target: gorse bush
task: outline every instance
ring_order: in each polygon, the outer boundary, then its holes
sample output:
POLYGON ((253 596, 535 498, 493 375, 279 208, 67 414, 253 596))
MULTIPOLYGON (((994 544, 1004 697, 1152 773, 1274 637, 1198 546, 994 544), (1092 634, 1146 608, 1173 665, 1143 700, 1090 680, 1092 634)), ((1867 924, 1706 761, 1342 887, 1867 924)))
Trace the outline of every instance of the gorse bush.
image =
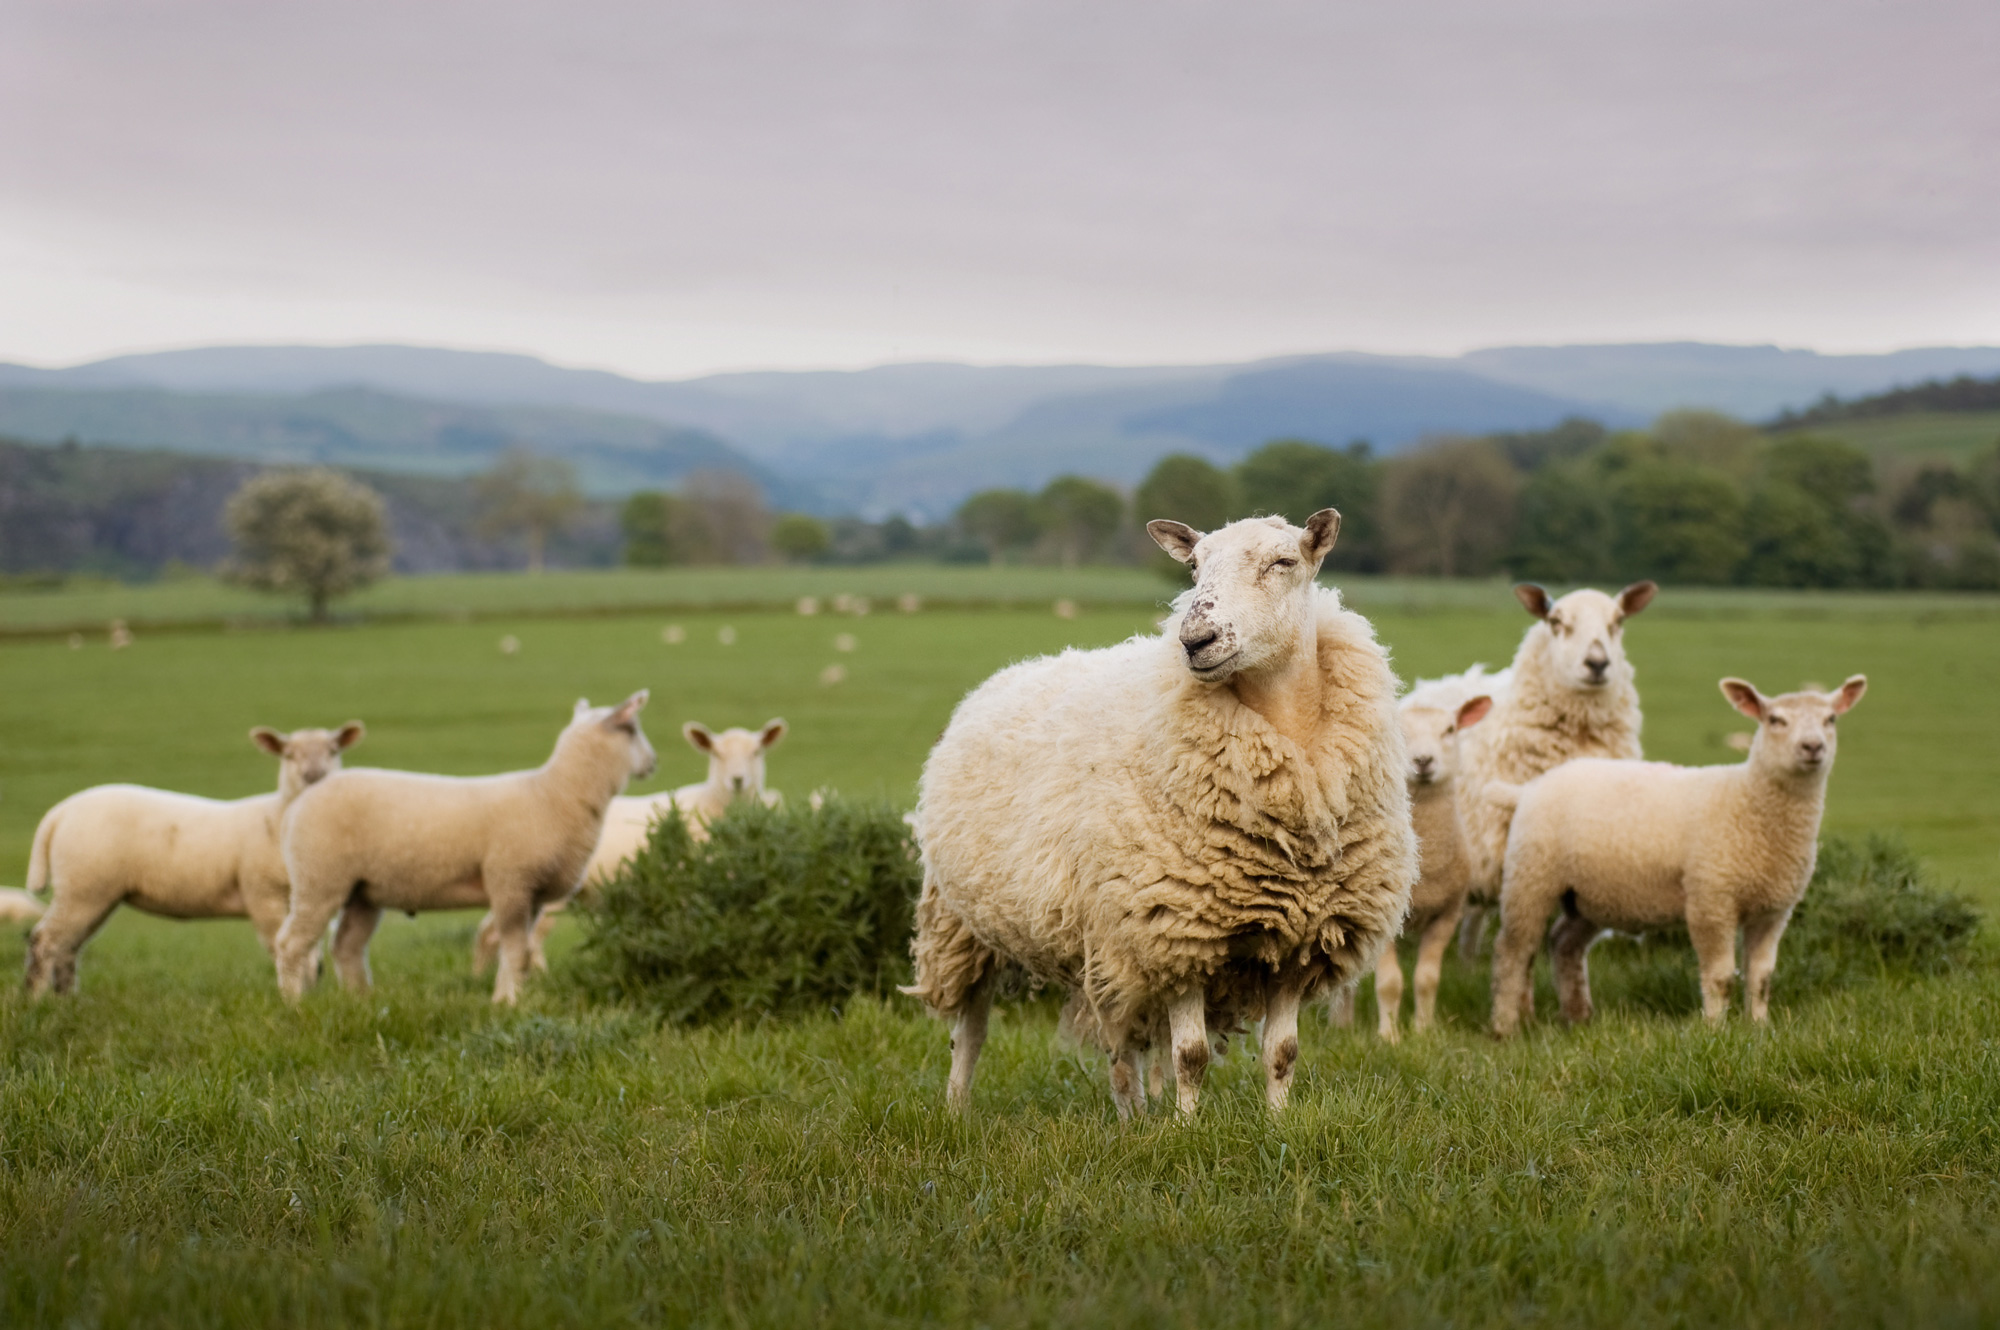
POLYGON ((589 933, 580 958, 581 981, 591 990, 659 1010, 670 1021, 688 1023, 822 1011, 856 994, 886 994, 909 976, 909 946, 920 873, 912 830, 887 802, 853 802, 834 795, 819 807, 736 804, 712 825, 708 842, 695 841, 680 818, 662 818, 647 845, 586 915, 589 933))

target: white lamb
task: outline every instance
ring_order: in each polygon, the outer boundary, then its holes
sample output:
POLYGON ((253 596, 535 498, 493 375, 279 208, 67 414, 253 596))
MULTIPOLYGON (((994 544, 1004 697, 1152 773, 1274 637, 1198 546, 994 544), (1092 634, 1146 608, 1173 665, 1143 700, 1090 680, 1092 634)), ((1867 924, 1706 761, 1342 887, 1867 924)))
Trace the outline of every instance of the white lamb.
POLYGON ((1514 803, 1493 969, 1493 1031, 1504 1037, 1533 1015, 1532 963, 1551 914, 1560 906, 1563 916, 1548 939, 1563 1013, 1573 1023, 1591 1016, 1587 951, 1606 930, 1637 932, 1685 921, 1698 956, 1704 1015, 1713 1022, 1727 1014, 1738 928, 1743 930, 1749 1016, 1765 1022, 1779 939, 1812 877, 1827 783, 1836 753, 1836 720, 1862 698, 1868 681, 1855 674, 1836 692, 1797 692, 1769 699, 1744 680, 1725 677, 1719 686, 1734 707, 1760 723, 1746 761, 1735 765, 1689 769, 1662 763, 1586 759, 1567 763, 1523 787, 1497 786, 1494 796, 1514 803))
MULTIPOLYGON (((757 732, 733 727, 717 735, 696 721, 683 725, 683 734, 692 747, 710 758, 707 781, 648 796, 618 796, 608 809, 599 841, 586 869, 582 893, 588 894, 617 875, 623 865, 646 845, 655 821, 672 811, 685 817, 693 839, 707 840, 709 824, 733 801, 755 801, 774 808, 783 801, 780 792, 766 789, 765 752, 783 738, 788 728, 783 718, 773 718, 757 732)), ((544 909, 531 937, 530 958, 533 969, 547 970, 545 943, 567 901, 560 901, 544 909)), ((482 973, 498 951, 497 917, 489 911, 475 933, 474 972, 482 973)))
POLYGON ((631 779, 651 774, 656 757, 637 720, 648 696, 643 690, 616 707, 593 708, 581 699, 547 762, 532 770, 475 779, 367 769, 340 772, 299 797, 284 821, 281 850, 292 881, 291 907, 277 938, 277 974, 282 993, 298 1001, 308 984, 310 947, 338 914, 333 953, 342 984, 359 990, 370 986, 366 947, 383 909, 414 911, 489 906, 500 938, 494 1002, 513 1003, 528 964, 530 934, 540 910, 575 893, 600 833, 606 808, 631 779))
POLYGON ((1465 935, 1466 951, 1474 951, 1485 919, 1481 907, 1497 898, 1511 810, 1478 795, 1491 782, 1523 783, 1575 757, 1640 758, 1641 709, 1632 667, 1623 650, 1622 629, 1626 620, 1646 608, 1658 590, 1652 581, 1629 584, 1614 597, 1592 589, 1579 589, 1552 603, 1543 587, 1523 583, 1514 588, 1518 600, 1538 621, 1525 634, 1510 668, 1483 681, 1496 701, 1486 721, 1462 740, 1460 785, 1467 794, 1460 806, 1471 856, 1472 875, 1465 935))
MULTIPOLYGON (((1407 775, 1413 825, 1419 841, 1421 869, 1402 932, 1418 934, 1413 1027, 1419 1034, 1432 1027, 1443 957, 1463 912, 1471 879, 1471 863, 1460 810, 1463 793, 1459 779, 1461 733, 1481 720, 1492 707, 1492 696, 1479 690, 1485 677, 1477 667, 1466 675, 1420 683, 1402 700, 1398 710, 1409 763, 1407 775)), ((1403 975, 1394 942, 1383 948, 1375 969, 1379 1036, 1390 1042, 1398 1041, 1403 975)), ((1353 987, 1335 990, 1331 1013, 1336 1025, 1352 1023, 1353 987)))
POLYGON ((29 993, 73 991, 78 951, 120 903, 172 918, 248 917, 268 953, 288 908, 287 877, 278 844, 282 815, 304 790, 340 768, 343 752, 361 739, 365 728, 356 720, 335 731, 302 728, 287 735, 263 726, 249 731, 252 742, 280 759, 277 791, 229 802, 132 785, 101 785, 68 797, 44 815, 33 841, 26 889, 53 893, 46 914, 31 934, 25 982, 29 993))
POLYGON ((1235 1030, 1260 1017, 1267 1103, 1285 1104, 1297 1059, 1297 1012, 1303 999, 1368 967, 1402 920, 1417 871, 1392 673, 1368 623, 1313 580, 1339 529, 1337 512, 1316 512, 1303 530, 1274 517, 1240 521, 1205 536, 1177 522, 1152 521, 1148 532, 1196 576, 1161 634, 1020 663, 997 674, 963 700, 925 766, 916 821, 925 870, 915 941, 916 995, 954 1024, 948 1103, 965 1109, 999 972, 1017 966, 1072 993, 1069 1025, 1110 1053, 1113 1098, 1122 1116, 1145 1106, 1144 1056, 1171 1035, 1179 1108, 1192 1113, 1210 1056, 1209 1029, 1235 1030))

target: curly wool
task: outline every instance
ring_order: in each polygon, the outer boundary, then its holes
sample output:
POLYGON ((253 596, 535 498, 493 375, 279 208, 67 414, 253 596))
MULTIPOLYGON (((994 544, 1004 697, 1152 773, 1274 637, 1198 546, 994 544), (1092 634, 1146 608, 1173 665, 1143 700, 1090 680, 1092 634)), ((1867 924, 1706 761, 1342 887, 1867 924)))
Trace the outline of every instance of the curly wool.
POLYGON ((1210 1018, 1225 1029, 1260 1016, 1265 976, 1283 961, 1304 964, 1316 985, 1341 984, 1364 971, 1400 926, 1417 872, 1393 675, 1366 619, 1342 609, 1336 592, 1315 592, 1315 621, 1323 694, 1319 731, 1309 752, 1220 685, 1201 683, 1188 672, 1177 637, 1184 598, 1161 632, 1102 650, 1066 652, 1004 669, 963 701, 926 765, 917 818, 925 865, 911 992, 941 1014, 955 1013, 971 986, 993 969, 1011 964, 1080 995, 1093 1019, 1074 1022, 1080 1033, 1112 1050, 1157 1024, 1169 996, 1199 982, 1209 994, 1210 1018))

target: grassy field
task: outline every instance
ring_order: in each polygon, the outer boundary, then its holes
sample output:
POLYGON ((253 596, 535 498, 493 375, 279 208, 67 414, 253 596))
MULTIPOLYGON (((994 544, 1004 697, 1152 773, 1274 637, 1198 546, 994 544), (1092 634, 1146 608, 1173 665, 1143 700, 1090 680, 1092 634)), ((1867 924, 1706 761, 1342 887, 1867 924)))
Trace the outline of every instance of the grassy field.
POLYGON ((1845 439, 1881 458, 1945 458, 1961 463, 1992 450, 2000 440, 2000 411, 1993 412, 1917 413, 1811 426, 1806 432, 1845 439))
MULTIPOLYGON (((79 998, 29 1007, 7 986, 0 1007, 0 1322, 11 1324, 1202 1324, 1518 1322, 1984 1324, 2000 1318, 1998 1141, 2000 964, 1988 950, 1964 973, 1802 997, 1781 995, 1773 1031, 1696 1029, 1688 967, 1616 943, 1599 950, 1600 1022, 1496 1048, 1480 1034, 1483 975, 1453 962, 1437 1037, 1392 1050, 1310 1020, 1295 1112, 1275 1127, 1261 1115, 1247 1058, 1224 1062, 1198 1122, 1115 1125, 1100 1066, 1058 1043, 1047 1002, 1012 1008, 995 1026, 971 1123, 942 1113, 945 1033, 902 1003, 868 1003, 800 1025, 677 1031, 575 995, 575 921, 555 935, 556 974, 518 1012, 493 1013, 468 969, 469 915, 389 920, 378 937, 374 995, 323 991, 287 1012, 246 924, 172 924, 125 914, 86 950, 79 998)), ((126 778, 224 796, 267 789, 274 773, 243 735, 251 724, 370 723, 357 762, 473 773, 539 762, 579 692, 600 700, 648 685, 663 786, 699 777, 678 723, 751 724, 782 713, 794 732, 771 759, 775 784, 909 798, 922 757, 962 691, 1003 662, 1066 645, 1110 642, 1151 622, 1145 600, 1062 620, 1045 610, 940 610, 852 619, 747 611, 537 618, 530 601, 473 622, 399 622, 311 631, 156 633, 124 652, 36 637, 0 642, 0 862, 16 882, 40 811, 79 785, 126 778)), ((1875 686, 1844 730, 1828 828, 1898 830, 1987 908, 2000 907, 2000 845, 1988 813, 2000 788, 2000 710, 1975 691, 2000 643, 1991 603, 1780 598, 1706 603, 1669 594, 1631 628, 1652 754, 1684 761, 1733 761, 1717 676, 1742 673, 1771 690, 1866 670, 1875 686)), ((1506 659, 1527 621, 1492 589, 1382 607, 1374 618, 1405 676, 1506 659)), ((19 939, 0 938, 0 970, 20 964, 19 939)))

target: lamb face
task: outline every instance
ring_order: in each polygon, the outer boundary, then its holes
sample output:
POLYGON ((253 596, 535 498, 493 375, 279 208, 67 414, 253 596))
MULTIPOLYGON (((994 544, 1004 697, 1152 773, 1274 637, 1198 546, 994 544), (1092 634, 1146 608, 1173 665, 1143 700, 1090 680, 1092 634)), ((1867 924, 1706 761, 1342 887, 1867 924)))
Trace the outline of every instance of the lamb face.
POLYGON ((1310 517, 1305 528, 1293 527, 1281 517, 1244 519, 1205 535, 1181 523, 1159 519, 1148 524, 1149 533, 1172 557, 1189 564, 1196 584, 1182 600, 1179 636, 1188 669, 1202 682, 1222 683, 1242 671, 1268 668, 1291 653, 1311 619, 1313 587, 1321 562, 1334 545, 1341 519, 1337 510, 1324 509, 1310 517))
POLYGON ((1855 705, 1867 689, 1866 676, 1854 675, 1834 692, 1799 691, 1768 699, 1744 679, 1726 678, 1719 683, 1724 694, 1739 711, 1760 723, 1751 743, 1749 763, 1762 769, 1795 776, 1817 776, 1830 770, 1837 750, 1837 718, 1855 705))
POLYGON ((592 707, 586 699, 579 699, 573 711, 573 718, 557 742, 559 748, 575 734, 595 744, 609 744, 623 746, 627 757, 629 778, 635 780, 648 778, 657 767, 657 754, 640 726, 638 715, 648 700, 649 690, 640 690, 620 705, 605 707, 592 707))
POLYGON ((731 800, 757 800, 764 789, 766 773, 764 753, 783 738, 787 728, 785 720, 773 718, 757 732, 735 727, 716 734, 697 722, 690 722, 682 728, 689 745, 709 757, 709 786, 726 792, 731 800))
POLYGON ((1405 703, 1398 711, 1408 757, 1406 780, 1412 791, 1425 787, 1445 785, 1457 776, 1459 764, 1459 733, 1482 719, 1492 707, 1492 697, 1481 694, 1455 708, 1405 703))
POLYGON ((281 759, 281 790, 291 797, 341 768, 343 752, 362 738, 366 730, 359 721, 351 721, 338 730, 308 728, 285 734, 268 727, 257 727, 251 731, 252 742, 281 759))
POLYGON ((1543 587, 1525 583, 1514 588, 1524 607, 1543 622, 1530 632, 1530 646, 1541 655, 1545 676, 1580 691, 1595 691, 1614 684, 1630 682, 1632 672, 1621 642, 1623 621, 1644 609, 1658 589, 1654 582, 1644 581, 1625 587, 1615 598, 1593 589, 1580 589, 1552 603, 1543 587))

